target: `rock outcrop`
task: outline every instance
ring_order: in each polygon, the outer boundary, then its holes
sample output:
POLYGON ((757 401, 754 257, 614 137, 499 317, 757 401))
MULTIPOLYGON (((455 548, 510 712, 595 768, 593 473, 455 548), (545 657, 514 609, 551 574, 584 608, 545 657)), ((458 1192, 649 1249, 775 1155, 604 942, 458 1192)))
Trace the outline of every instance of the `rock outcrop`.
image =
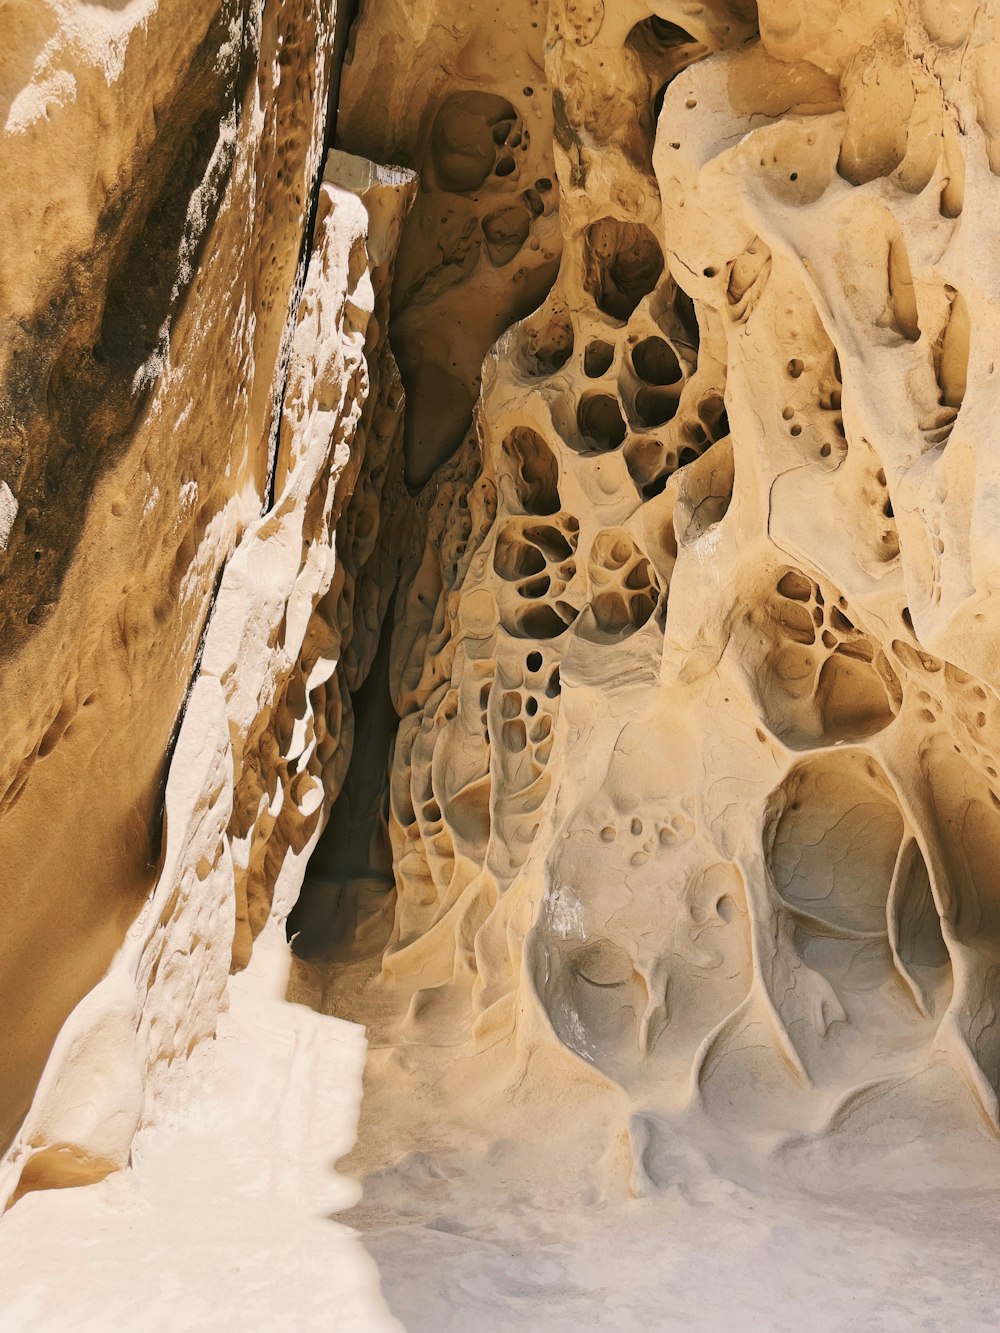
POLYGON ((657 1117, 703 1113, 773 1142, 895 1112, 941 1122, 977 1114, 1000 1132, 996 881, 1000 832, 996 483, 992 475, 1000 157, 1000 20, 990 5, 769 0, 522 0, 484 11, 448 0, 365 0, 345 55, 336 142, 321 181, 336 15, 324 0, 132 4, 95 15, 7 0, 0 214, 0 363, 3 767, 0 849, 7 884, 0 941, 5 1199, 34 1186, 91 1179, 123 1163, 173 1064, 214 1031, 230 968, 243 968, 267 919, 286 919, 300 960, 293 995, 369 1024, 378 1045, 502 1052, 503 1077, 581 1080, 631 1107, 629 1179, 643 1193, 657 1117))
MULTIPOLYGON (((998 192, 992 86, 997 18, 982 8, 931 5, 660 4, 526 3, 491 15, 432 4, 365 7, 344 76, 340 131, 345 142, 419 171, 422 191, 403 241, 393 300, 407 402, 408 467, 415 485, 451 449, 417 500, 427 538, 401 587, 390 683, 400 722, 392 771, 390 824, 398 895, 390 938, 375 977, 361 965, 328 976, 322 1003, 374 1023, 381 1043, 486 1049, 506 1040, 513 1081, 541 1049, 558 1047, 645 1106, 673 1113, 694 1108, 767 1135, 829 1128, 903 1104, 920 1117, 973 1105, 1000 1128, 994 911, 1000 795, 992 734, 998 699, 991 423, 996 327, 990 262, 998 192), (403 49, 409 56, 380 111, 375 85, 403 49), (518 292, 549 293, 525 316, 518 292)), ((299 951, 320 958, 325 941, 312 937, 299 951)))

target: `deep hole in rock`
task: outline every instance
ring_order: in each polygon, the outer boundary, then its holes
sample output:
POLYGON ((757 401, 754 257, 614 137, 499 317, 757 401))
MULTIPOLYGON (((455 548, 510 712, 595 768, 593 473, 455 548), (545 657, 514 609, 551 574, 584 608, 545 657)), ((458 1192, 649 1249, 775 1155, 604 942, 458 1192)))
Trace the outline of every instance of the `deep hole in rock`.
POLYGON ((514 469, 515 486, 519 502, 527 513, 542 515, 557 513, 560 506, 558 486, 558 468, 554 454, 542 437, 528 427, 521 427, 511 432, 504 440, 503 449, 509 456, 514 469))
POLYGON ((584 356, 584 373, 590 378, 598 378, 603 376, 611 367, 614 360, 615 350, 613 345, 602 340, 594 340, 588 344, 584 356))
POLYGON ((664 386, 676 384, 681 378, 682 372, 676 353, 664 339, 653 336, 644 339, 634 347, 631 354, 633 366, 640 379, 651 385, 664 386))
POLYGON ((647 387, 643 387, 637 392, 635 401, 636 413, 642 428, 652 428, 666 423, 673 419, 678 407, 678 398, 667 390, 647 387))
POLYGON ((622 221, 608 217, 592 223, 586 231, 585 258, 586 272, 585 285, 592 294, 599 309, 617 320, 626 321, 643 299, 655 288, 664 266, 663 254, 651 231, 643 224, 622 221))
POLYGON ((577 422, 586 447, 601 452, 613 450, 623 443, 628 430, 617 399, 610 394, 593 393, 582 396, 577 411, 577 422))
POLYGON ((497 162, 497 145, 504 143, 517 118, 516 110, 506 99, 491 93, 470 91, 451 94, 444 100, 435 117, 431 141, 431 154, 437 178, 444 189, 458 193, 470 193, 483 184, 497 162))

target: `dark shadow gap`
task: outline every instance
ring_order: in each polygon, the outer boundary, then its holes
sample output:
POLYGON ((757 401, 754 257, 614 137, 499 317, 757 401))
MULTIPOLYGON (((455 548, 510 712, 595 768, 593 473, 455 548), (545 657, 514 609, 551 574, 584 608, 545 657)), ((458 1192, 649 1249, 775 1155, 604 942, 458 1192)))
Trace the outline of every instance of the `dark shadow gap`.
POLYGON ((311 857, 302 889, 287 922, 287 935, 297 956, 310 961, 342 962, 380 950, 391 927, 394 890, 392 855, 388 833, 389 769, 399 720, 390 695, 389 677, 396 597, 395 592, 388 606, 375 659, 366 680, 352 698, 354 717, 354 742, 347 774, 325 829, 311 857))

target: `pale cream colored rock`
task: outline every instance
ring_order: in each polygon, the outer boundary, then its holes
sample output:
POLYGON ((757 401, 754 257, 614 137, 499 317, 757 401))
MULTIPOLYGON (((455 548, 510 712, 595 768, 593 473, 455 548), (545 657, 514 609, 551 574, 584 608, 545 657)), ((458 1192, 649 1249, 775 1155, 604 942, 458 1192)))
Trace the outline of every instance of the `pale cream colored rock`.
MULTIPOLYGON (((511 1085, 521 1087, 553 1042, 645 1114, 707 1114, 771 1141, 895 1112, 936 1122, 942 1096, 962 1124, 973 1107, 1000 1129, 994 909, 1000 798, 992 733, 998 700, 992 414, 996 329, 993 252, 998 196, 988 59, 999 21, 990 7, 761 4, 759 36, 751 6, 564 2, 548 5, 542 84, 551 90, 562 261, 547 299, 489 349, 471 435, 417 499, 428 537, 396 624, 392 688, 398 713, 390 818, 398 897, 386 954, 308 984, 321 1003, 369 1022, 386 1046, 505 1049, 511 1085)), ((536 35, 508 10, 503 60, 479 79, 460 53, 494 29, 455 5, 452 22, 429 27, 421 7, 364 13, 347 70, 341 136, 369 140, 362 114, 388 50, 413 52, 391 114, 376 113, 369 151, 390 149, 419 168, 428 197, 449 202, 431 236, 441 245, 462 206, 480 216, 499 186, 473 172, 478 87, 517 106, 515 66, 536 35), (443 163, 431 127, 452 107, 448 145, 466 156, 443 163)), ((533 260, 513 250, 449 269, 448 307, 476 320, 486 341, 496 277, 533 260)), ((396 285, 399 298, 424 324, 426 356, 438 356, 438 296, 396 285)), ((432 241, 407 234, 402 252, 431 254, 432 241)), ((384 1130, 394 1093, 374 1087, 384 1130)))
POLYGON ((104 1332, 111 1326, 123 1333, 169 1333, 210 1323, 220 1329, 267 1333, 289 1320, 298 1333, 399 1333, 380 1292, 377 1268, 355 1232, 330 1217, 358 1199, 357 1183, 331 1170, 331 1163, 354 1139, 365 1054, 362 1030, 285 1001, 289 953, 279 924, 271 920, 256 944, 249 967, 229 982, 229 1007, 219 1018, 216 1042, 204 1043, 173 1077, 186 1090, 182 1102, 135 1138, 130 1170, 75 1190, 33 1190, 6 1214, 0 1227, 0 1284, 4 1333, 104 1332))

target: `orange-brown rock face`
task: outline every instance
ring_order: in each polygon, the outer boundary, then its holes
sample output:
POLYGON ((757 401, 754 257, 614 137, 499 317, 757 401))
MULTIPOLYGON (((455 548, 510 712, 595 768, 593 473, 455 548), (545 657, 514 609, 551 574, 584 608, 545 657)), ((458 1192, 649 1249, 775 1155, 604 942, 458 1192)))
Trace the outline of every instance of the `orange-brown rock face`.
POLYGON ((102 975, 155 881, 162 850, 163 793, 170 745, 221 565, 266 501, 287 353, 289 317, 325 117, 331 14, 323 2, 267 8, 227 1, 114 6, 95 11, 17 0, 3 5, 4 53, 0 74, 0 235, 0 457, 2 461, 2 727, 0 854, 3 865, 0 999, 4 1012, 0 1138, 6 1145, 23 1114, 53 1039, 70 1008, 102 975))
POLYGON ((0 963, 0 1136, 5 1147, 21 1126, 5 1164, 3 1192, 90 1179, 127 1160, 134 1128, 150 1119, 166 1071, 213 1031, 231 966, 242 967, 271 909, 286 914, 350 755, 350 685, 366 673, 394 578, 362 577, 378 537, 381 507, 402 484, 401 389, 384 333, 398 225, 412 195, 411 177, 335 154, 319 187, 334 41, 334 7, 324 2, 235 5, 166 3, 80 16, 17 1, 2 11, 16 38, 0 78, 4 98, 0 382, 4 668, 0 702, 4 732, 0 849, 4 864, 0 963))

